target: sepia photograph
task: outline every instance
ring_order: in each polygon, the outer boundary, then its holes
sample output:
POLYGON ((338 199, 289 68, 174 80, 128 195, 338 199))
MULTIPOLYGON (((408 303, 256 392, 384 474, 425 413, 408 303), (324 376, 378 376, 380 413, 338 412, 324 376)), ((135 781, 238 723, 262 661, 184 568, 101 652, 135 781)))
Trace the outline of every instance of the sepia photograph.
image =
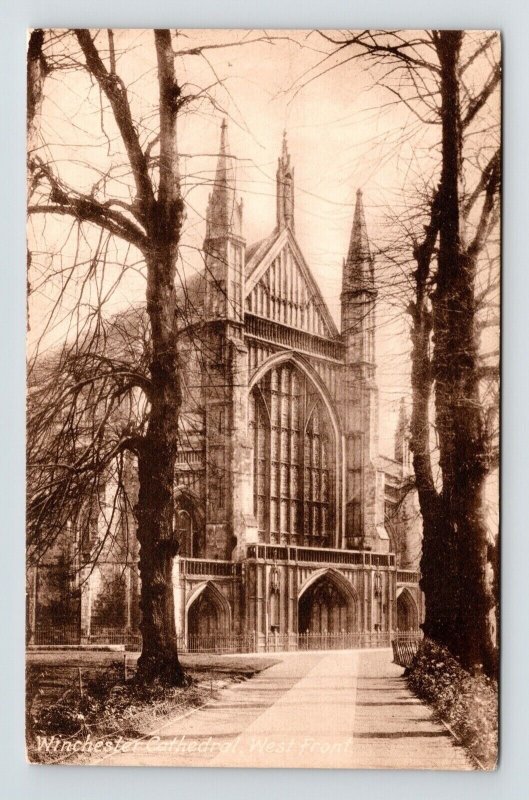
POLYGON ((501 113, 502 59, 498 30, 73 29, 36 28, 27 31, 26 650, 26 757, 29 763, 67 765, 494 771, 498 761, 500 633, 499 469, 500 465, 501 113))

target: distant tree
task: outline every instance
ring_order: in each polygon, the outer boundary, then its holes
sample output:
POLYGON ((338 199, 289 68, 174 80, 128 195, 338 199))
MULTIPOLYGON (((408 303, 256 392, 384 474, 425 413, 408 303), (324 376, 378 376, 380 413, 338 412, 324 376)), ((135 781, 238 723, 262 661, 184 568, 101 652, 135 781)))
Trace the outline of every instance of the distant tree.
POLYGON ((79 626, 79 609, 80 597, 79 592, 75 585, 75 575, 67 558, 61 555, 55 563, 41 569, 41 579, 44 584, 42 593, 43 597, 43 606, 40 618, 42 624, 54 626, 79 626))
POLYGON ((126 620, 126 585, 124 575, 121 573, 111 575, 109 578, 103 580, 101 590, 94 603, 93 610, 93 620, 96 625, 111 627, 124 627, 126 620))

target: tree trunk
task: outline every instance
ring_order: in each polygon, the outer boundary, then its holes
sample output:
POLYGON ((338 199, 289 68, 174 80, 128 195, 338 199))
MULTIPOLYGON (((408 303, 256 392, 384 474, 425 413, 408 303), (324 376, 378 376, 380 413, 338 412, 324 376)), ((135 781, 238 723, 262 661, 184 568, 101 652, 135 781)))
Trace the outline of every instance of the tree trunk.
POLYGON ((462 31, 443 31, 438 33, 437 48, 441 70, 442 166, 439 194, 439 246, 436 290, 432 298, 433 312, 435 403, 442 475, 441 510, 446 535, 443 580, 452 596, 449 606, 455 617, 446 621, 446 629, 441 640, 459 657, 466 668, 482 665, 488 673, 494 670, 493 649, 489 631, 488 616, 493 601, 486 584, 487 542, 483 513, 483 486, 487 470, 479 393, 478 347, 475 300, 475 260, 465 251, 461 228, 462 131, 459 72, 462 31))
MULTIPOLYGON (((154 257, 148 261, 147 308, 151 322, 153 354, 150 367, 152 383, 151 406, 147 431, 138 451, 139 496, 136 509, 140 550, 141 599, 143 648, 138 664, 138 679, 146 681, 159 680, 165 683, 178 684, 184 682, 184 674, 178 659, 175 624, 172 573, 174 557, 178 551, 178 543, 174 529, 174 473, 177 454, 178 420, 181 403, 181 394, 176 325, 176 295, 174 285, 174 259, 171 245, 166 242, 160 251, 165 251, 165 258, 154 257)), ((158 227, 158 240, 163 242, 165 227, 162 215, 158 213, 154 222, 158 227)), ((178 220, 166 220, 167 224, 178 224, 178 220)))
POLYGON ((415 284, 415 300, 409 308, 412 318, 412 361, 411 377, 413 400, 411 424, 411 446, 416 483, 423 522, 423 539, 421 559, 421 587, 425 596, 425 617, 423 628, 426 636, 440 642, 447 642, 455 622, 454 603, 454 587, 446 576, 454 573, 448 562, 450 533, 432 473, 430 431, 430 411, 433 383, 433 371, 430 353, 432 325, 432 314, 428 305, 428 289, 433 255, 438 234, 439 220, 439 193, 432 200, 429 223, 426 227, 423 241, 414 251, 417 268, 414 274, 415 284))
POLYGON ((173 532, 173 516, 172 487, 174 472, 174 456, 167 447, 161 450, 154 444, 156 436, 148 436, 138 460, 140 486, 137 510, 140 548, 139 566, 141 579, 141 595, 140 604, 142 615, 140 626, 143 640, 142 652, 138 662, 138 681, 151 683, 154 679, 171 686, 184 683, 184 673, 179 661, 175 625, 172 573, 174 557, 178 548, 173 532))
MULTIPOLYGON (((425 596, 425 617, 423 629, 426 636, 437 641, 445 641, 446 633, 453 619, 452 607, 453 597, 447 589, 446 573, 447 569, 447 549, 448 529, 442 511, 441 501, 435 486, 432 470, 430 452, 430 405, 432 386, 432 371, 429 353, 431 325, 431 315, 426 304, 424 287, 420 267, 416 274, 417 286, 416 302, 413 307, 412 352, 412 369, 411 376, 413 395, 413 406, 411 424, 411 447, 420 507, 423 523, 423 538, 421 558, 421 588, 425 596)), ((422 273, 423 277, 428 274, 428 266, 422 273)))
MULTIPOLYGON (((30 162, 37 144, 37 120, 40 114, 43 100, 43 91, 45 78, 48 73, 48 67, 43 53, 44 37, 44 29, 36 29, 31 32, 28 45, 27 60, 27 116, 26 120, 27 130, 27 185, 28 199, 31 191, 31 173, 30 162)), ((27 296, 26 300, 27 322, 27 329, 30 330, 29 309, 29 302, 30 288, 29 277, 31 265, 31 252, 27 246, 27 296)))
POLYGON ((172 568, 178 545, 174 524, 174 477, 177 452, 179 414, 182 401, 178 347, 178 308, 175 286, 176 263, 184 210, 180 189, 176 143, 176 125, 179 91, 175 73, 171 36, 169 30, 156 30, 154 34, 158 66, 160 137, 160 162, 158 196, 150 204, 146 227, 152 247, 146 255, 147 273, 146 301, 151 327, 152 357, 150 367, 152 385, 148 428, 138 455, 139 495, 137 510, 140 551, 141 597, 143 648, 138 664, 139 680, 181 684, 187 681, 178 658, 173 599, 172 568))
POLYGON ((44 38, 44 30, 36 29, 31 32, 28 45, 27 62, 27 141, 28 156, 30 156, 36 145, 36 121, 42 108, 44 82, 48 69, 43 52, 44 38))

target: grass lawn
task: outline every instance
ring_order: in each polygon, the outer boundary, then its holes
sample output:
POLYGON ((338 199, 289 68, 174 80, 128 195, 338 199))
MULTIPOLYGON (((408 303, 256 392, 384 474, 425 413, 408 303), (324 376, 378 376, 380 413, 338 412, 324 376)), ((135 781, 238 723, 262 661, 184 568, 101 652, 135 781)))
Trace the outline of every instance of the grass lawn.
POLYGON ((80 760, 76 755, 56 756, 38 750, 39 737, 58 737, 61 741, 122 735, 132 738, 144 735, 165 717, 183 713, 212 699, 217 691, 228 683, 247 679, 279 661, 269 655, 247 654, 183 654, 180 661, 193 681, 188 688, 137 687, 131 679, 134 675, 138 653, 66 650, 27 653, 26 718, 26 732, 28 759, 33 762, 50 762, 80 760))

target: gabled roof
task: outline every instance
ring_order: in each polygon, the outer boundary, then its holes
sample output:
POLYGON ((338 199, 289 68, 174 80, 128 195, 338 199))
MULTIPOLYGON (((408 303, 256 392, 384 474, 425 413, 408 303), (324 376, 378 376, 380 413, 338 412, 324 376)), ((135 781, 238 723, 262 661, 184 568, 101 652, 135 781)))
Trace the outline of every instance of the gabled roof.
POLYGON ((281 230, 275 229, 270 236, 254 244, 247 249, 246 275, 246 282, 245 291, 247 297, 270 266, 272 262, 285 246, 289 246, 318 309, 330 331, 331 336, 339 336, 339 331, 329 311, 320 289, 304 257, 291 228, 287 227, 281 230))
POLYGON ((270 248, 280 235, 280 232, 276 229, 268 236, 246 247, 246 280, 250 277, 254 270, 260 263, 270 248))

